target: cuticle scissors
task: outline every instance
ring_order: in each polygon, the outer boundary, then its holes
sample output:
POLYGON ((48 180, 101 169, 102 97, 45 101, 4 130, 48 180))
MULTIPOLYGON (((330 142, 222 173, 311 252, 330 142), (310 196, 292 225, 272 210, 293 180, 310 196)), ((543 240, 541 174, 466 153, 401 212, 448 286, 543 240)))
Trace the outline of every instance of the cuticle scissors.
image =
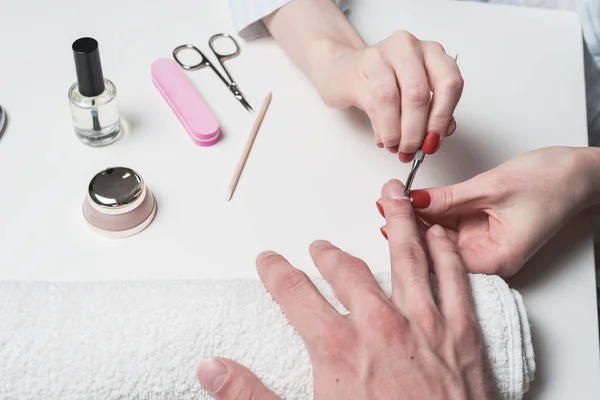
POLYGON ((237 42, 231 35, 223 33, 218 33, 209 38, 208 44, 212 52, 221 66, 229 81, 222 75, 202 52, 196 46, 189 44, 180 45, 173 50, 173 56, 175 60, 183 69, 192 71, 207 67, 211 68, 228 88, 234 96, 249 112, 252 108, 246 100, 240 90, 238 85, 234 80, 225 66, 224 61, 238 56, 241 51, 237 42), (183 62, 178 58, 178 53, 185 49, 190 49, 196 52, 201 58, 197 64, 190 65, 183 62), (235 49, 233 52, 225 54, 220 53, 214 48, 213 43, 219 38, 225 38, 230 41, 235 45, 235 49))

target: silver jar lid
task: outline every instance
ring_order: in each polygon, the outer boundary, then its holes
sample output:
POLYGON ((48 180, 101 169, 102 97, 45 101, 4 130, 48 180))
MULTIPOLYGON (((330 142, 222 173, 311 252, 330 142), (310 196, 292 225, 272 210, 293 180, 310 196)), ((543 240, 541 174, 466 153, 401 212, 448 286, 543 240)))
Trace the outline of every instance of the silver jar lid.
POLYGON ((133 235, 142 231, 152 222, 156 213, 156 202, 153 195, 139 174, 130 168, 122 167, 112 167, 101 171, 94 176, 89 183, 88 190, 83 206, 83 214, 88 225, 95 231, 109 237, 125 237, 133 235))
POLYGON ((128 206, 138 201, 144 192, 144 183, 142 179, 136 172, 129 168, 123 167, 115 167, 106 169, 96 174, 89 184, 88 193, 91 200, 98 205, 104 207, 111 209, 119 208, 128 206))

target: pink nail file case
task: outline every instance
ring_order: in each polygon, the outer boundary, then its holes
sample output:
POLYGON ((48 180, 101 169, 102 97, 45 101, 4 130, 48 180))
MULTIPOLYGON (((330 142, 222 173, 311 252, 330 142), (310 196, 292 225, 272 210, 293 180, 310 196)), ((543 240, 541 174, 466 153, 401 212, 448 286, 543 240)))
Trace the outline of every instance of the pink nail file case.
POLYGON ((157 59, 151 66, 151 75, 154 84, 173 111, 192 139, 194 143, 200 146, 210 146, 214 144, 218 141, 220 133, 218 121, 206 103, 177 63, 173 59, 157 59))

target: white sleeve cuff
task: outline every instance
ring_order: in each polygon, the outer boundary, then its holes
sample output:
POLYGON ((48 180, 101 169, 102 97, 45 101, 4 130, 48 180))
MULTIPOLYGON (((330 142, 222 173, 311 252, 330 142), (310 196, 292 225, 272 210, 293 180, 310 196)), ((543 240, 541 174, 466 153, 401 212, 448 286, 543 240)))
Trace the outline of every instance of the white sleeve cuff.
MULTIPOLYGON (((256 39, 268 35, 269 33, 261 19, 272 13, 284 5, 294 0, 229 0, 233 23, 238 34, 242 39, 249 40, 256 39)), ((338 5, 343 12, 347 12, 348 6, 345 0, 332 0, 338 5)))

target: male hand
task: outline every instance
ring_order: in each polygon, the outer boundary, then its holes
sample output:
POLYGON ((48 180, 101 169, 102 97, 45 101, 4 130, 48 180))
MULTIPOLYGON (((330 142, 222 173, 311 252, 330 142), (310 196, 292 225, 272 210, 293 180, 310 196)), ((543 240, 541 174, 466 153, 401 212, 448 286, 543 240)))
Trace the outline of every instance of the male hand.
MULTIPOLYGON (((402 199, 402 184, 392 180, 383 189, 382 205, 386 218, 391 263, 392 295, 387 298, 365 262, 348 254, 326 241, 316 241, 310 247, 310 253, 322 276, 331 284, 336 296, 349 309, 349 314, 341 315, 327 301, 303 272, 295 268, 282 256, 273 252, 262 253, 257 260, 258 272, 267 289, 280 306, 303 340, 313 364, 315 399, 482 399, 497 399, 497 394, 485 354, 480 330, 472 302, 468 278, 456 247, 440 226, 432 226, 424 236, 438 284, 437 298, 433 295, 430 283, 428 256, 417 227, 410 202, 402 199)), ((230 360, 219 358, 205 361, 198 369, 198 380, 218 400, 278 399, 249 370, 230 360)))

